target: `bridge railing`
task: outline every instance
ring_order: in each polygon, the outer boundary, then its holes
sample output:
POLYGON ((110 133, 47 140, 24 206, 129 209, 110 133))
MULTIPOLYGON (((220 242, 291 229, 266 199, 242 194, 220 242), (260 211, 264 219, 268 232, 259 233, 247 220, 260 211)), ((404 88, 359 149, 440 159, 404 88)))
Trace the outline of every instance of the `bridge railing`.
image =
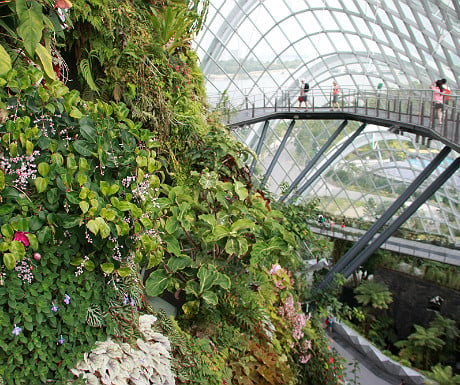
MULTIPOLYGON (((459 144, 460 118, 460 93, 453 91, 443 105, 442 122, 438 119, 438 115, 433 102, 433 91, 429 89, 403 89, 365 90, 346 88, 342 88, 339 95, 339 104, 342 111, 357 113, 395 120, 420 126, 434 129, 442 136, 454 143, 459 144)), ((258 109, 276 112, 305 110, 305 104, 300 105, 298 100, 299 92, 296 88, 286 90, 266 90, 257 94, 244 95, 223 99, 216 105, 216 109, 221 111, 229 124, 234 113, 245 110, 254 117, 258 109)), ((313 88, 307 94, 308 111, 322 111, 332 109, 332 88, 313 88)))

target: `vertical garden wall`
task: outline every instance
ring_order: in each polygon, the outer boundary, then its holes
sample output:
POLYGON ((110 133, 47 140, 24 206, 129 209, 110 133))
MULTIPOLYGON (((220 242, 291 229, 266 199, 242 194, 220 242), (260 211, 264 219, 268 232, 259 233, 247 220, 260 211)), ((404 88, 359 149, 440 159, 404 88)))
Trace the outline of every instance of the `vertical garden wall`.
POLYGON ((195 383, 200 384, 336 384, 342 376, 340 364, 332 353, 315 314, 305 313, 300 305, 307 290, 294 272, 303 267, 296 251, 301 241, 316 242, 302 221, 288 220, 293 213, 275 209, 263 192, 253 188, 244 162, 249 151, 234 141, 207 107, 202 77, 189 42, 201 27, 207 8, 207 1, 74 1, 19 0, 0 3, 0 381, 7 384, 76 383, 101 384, 195 383), (150 305, 146 297, 168 295, 181 300, 178 319, 171 319, 150 305))

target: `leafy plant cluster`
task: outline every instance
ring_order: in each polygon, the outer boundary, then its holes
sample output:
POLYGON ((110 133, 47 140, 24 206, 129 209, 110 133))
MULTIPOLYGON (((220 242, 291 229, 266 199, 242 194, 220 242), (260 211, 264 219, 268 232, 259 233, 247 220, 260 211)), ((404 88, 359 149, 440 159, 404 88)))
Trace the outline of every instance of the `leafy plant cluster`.
MULTIPOLYGON (((111 317, 123 306, 117 286, 123 278, 131 274, 135 264, 144 261, 147 266, 155 255, 151 245, 156 241, 155 218, 150 218, 147 206, 153 203, 149 198, 159 183, 158 171, 161 164, 156 160, 152 135, 127 118, 127 109, 122 105, 82 102, 76 92, 71 92, 59 82, 50 83, 47 88, 33 85, 42 75, 33 67, 21 75, 12 69, 3 80, 0 103, 8 117, 0 127, 0 169, 0 217, 2 264, 2 284, 0 288, 2 323, 2 362, 10 362, 0 372, 7 382, 26 383, 37 374, 44 380, 63 376, 74 355, 86 350, 98 339, 102 339, 108 333, 123 333, 111 317), (98 288, 95 292, 96 282, 106 282, 98 288), (110 298, 119 303, 109 305, 110 298), (68 306, 62 302, 68 297, 68 306)), ((134 297, 136 306, 140 304, 140 296, 134 297)))
POLYGON ((401 349, 399 355, 402 359, 410 361, 412 365, 425 370, 428 370, 436 364, 450 363, 455 362, 457 352, 458 340, 460 334, 455 320, 446 318, 437 313, 435 318, 430 324, 428 328, 424 328, 419 325, 414 325, 415 330, 406 340, 398 341, 395 345, 401 349))

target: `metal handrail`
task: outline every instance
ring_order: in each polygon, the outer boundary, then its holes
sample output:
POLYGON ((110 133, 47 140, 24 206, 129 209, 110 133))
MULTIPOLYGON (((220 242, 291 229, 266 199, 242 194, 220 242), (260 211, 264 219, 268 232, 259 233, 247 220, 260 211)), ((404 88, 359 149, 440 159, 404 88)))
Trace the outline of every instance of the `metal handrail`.
MULTIPOLYGON (((443 105, 442 124, 438 119, 433 100, 433 91, 429 89, 399 89, 373 90, 364 90, 348 88, 342 88, 339 97, 339 103, 342 111, 356 113, 358 108, 364 109, 364 114, 389 119, 391 114, 396 114, 397 119, 402 122, 403 117, 407 123, 435 130, 439 135, 453 143, 459 145, 460 129, 460 96, 453 92, 450 96, 450 100, 443 105)), ((253 118, 257 109, 268 109, 272 108, 274 112, 305 110, 304 105, 300 109, 298 100, 299 90, 289 89, 291 90, 278 91, 270 93, 264 89, 262 93, 227 97, 225 106, 219 105, 229 112, 225 115, 229 117, 231 113, 244 110, 250 110, 253 118)), ((313 112, 318 111, 331 110, 332 88, 326 88, 312 88, 307 94, 308 110, 313 112)))

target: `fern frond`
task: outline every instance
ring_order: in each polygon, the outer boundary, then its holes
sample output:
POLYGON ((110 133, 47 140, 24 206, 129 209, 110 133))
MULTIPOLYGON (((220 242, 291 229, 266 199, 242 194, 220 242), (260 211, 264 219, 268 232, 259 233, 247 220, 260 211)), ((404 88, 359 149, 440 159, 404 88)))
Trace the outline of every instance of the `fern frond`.
POLYGON ((83 77, 88 85, 92 91, 98 91, 98 88, 94 81, 92 74, 91 65, 89 60, 87 59, 82 59, 80 62, 80 71, 83 77))

